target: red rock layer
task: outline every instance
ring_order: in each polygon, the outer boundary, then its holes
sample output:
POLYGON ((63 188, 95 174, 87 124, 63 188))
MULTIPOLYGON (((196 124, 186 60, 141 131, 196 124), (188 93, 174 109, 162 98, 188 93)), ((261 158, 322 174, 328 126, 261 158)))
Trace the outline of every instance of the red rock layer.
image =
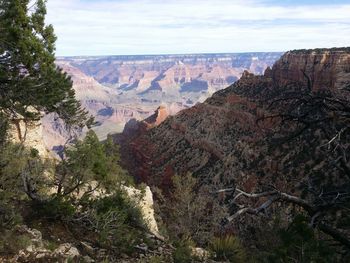
POLYGON ((335 50, 316 50, 292 52, 288 52, 277 62, 275 64, 272 69, 272 76, 275 82, 280 85, 284 85, 288 82, 292 81, 301 82, 305 82, 305 76, 309 77, 312 83, 312 87, 314 90, 327 89, 340 89, 346 86, 350 77, 350 55, 348 50, 344 49, 337 49, 335 50))

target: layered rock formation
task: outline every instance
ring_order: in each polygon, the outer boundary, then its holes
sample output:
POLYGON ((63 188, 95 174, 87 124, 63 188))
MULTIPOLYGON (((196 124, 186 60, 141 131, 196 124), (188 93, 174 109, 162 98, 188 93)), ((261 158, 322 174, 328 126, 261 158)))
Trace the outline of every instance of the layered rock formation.
MULTIPOLYGON (((330 90, 349 87, 350 80, 349 69, 350 63, 349 59, 350 53, 348 49, 337 49, 335 50, 310 50, 287 52, 271 69, 267 69, 264 76, 258 76, 245 72, 240 80, 231 86, 216 93, 204 102, 170 117, 157 127, 137 135, 133 134, 129 137, 129 142, 122 144, 125 148, 124 161, 136 178, 160 186, 173 174, 177 173, 181 174, 189 171, 201 178, 203 183, 220 186, 229 185, 234 181, 239 182, 248 191, 252 190, 259 182, 258 176, 275 176, 278 172, 288 167, 289 171, 282 171, 286 174, 292 173, 291 163, 290 155, 272 155, 264 143, 270 130, 275 129, 277 121, 269 119, 258 123, 258 118, 271 114, 268 99, 274 91, 290 85, 303 86, 311 85, 313 90, 323 89, 330 90)), ((279 184, 276 177, 273 182, 279 184)), ((126 130, 124 136, 128 136, 126 130)), ((311 160, 309 165, 315 162, 311 160)))
POLYGON ((350 70, 350 57, 349 52, 345 49, 340 49, 326 50, 318 49, 320 50, 287 52, 273 67, 272 76, 278 85, 284 85, 292 80, 298 82, 305 82, 305 75, 309 77, 312 84, 312 88, 316 90, 325 89, 340 89, 349 86, 350 70))
POLYGON ((244 53, 240 54, 210 54, 176 55, 132 56, 93 57, 79 58, 63 58, 58 60, 67 61, 80 69, 86 74, 93 77, 100 83, 110 85, 118 88, 124 92, 136 91, 144 95, 156 91, 164 92, 170 94, 178 92, 212 92, 222 88, 232 83, 239 78, 243 70, 248 70, 256 74, 262 74, 267 66, 271 66, 279 57, 281 53, 244 53))

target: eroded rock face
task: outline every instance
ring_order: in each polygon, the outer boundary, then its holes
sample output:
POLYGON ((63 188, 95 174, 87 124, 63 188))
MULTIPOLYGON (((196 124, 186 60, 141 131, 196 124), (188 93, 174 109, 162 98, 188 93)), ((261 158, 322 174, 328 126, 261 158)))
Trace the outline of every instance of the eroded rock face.
MULTIPOLYGON (((175 173, 183 174, 189 171, 214 181, 219 182, 223 179, 228 181, 233 173, 239 173, 243 165, 240 158, 256 158, 256 150, 241 139, 256 141, 263 136, 255 122, 257 105, 246 98, 234 93, 222 95, 216 94, 205 102, 183 111, 174 116, 170 117, 158 126, 153 127, 153 129, 138 129, 131 137, 128 144, 128 138, 124 139, 122 144, 125 151, 124 160, 137 179, 161 186, 169 185, 167 181, 175 173)), ((261 81, 264 77, 258 77, 245 73, 240 83, 244 83, 248 86, 257 83, 267 86, 271 84, 271 80, 261 81)))
POLYGON ((155 112, 154 114, 145 120, 146 123, 152 127, 158 126, 160 124, 169 116, 169 112, 165 106, 160 106, 155 112))
POLYGON ((46 158, 53 158, 43 141, 44 134, 43 133, 43 126, 41 121, 37 121, 26 124, 24 121, 20 120, 15 122, 11 123, 9 131, 9 136, 12 141, 16 143, 20 143, 23 142, 26 147, 36 149, 41 157, 46 158))
POLYGON ((131 187, 124 186, 123 188, 131 200, 133 200, 139 207, 141 211, 144 220, 150 232, 151 233, 158 238, 164 241, 164 237, 161 236, 159 232, 158 226, 155 218, 155 214, 153 206, 154 202, 153 200, 153 196, 149 186, 146 186, 144 190, 142 191, 138 189, 131 187))
POLYGON ((310 79, 314 90, 327 89, 341 89, 349 86, 350 72, 350 57, 349 50, 343 49, 336 49, 332 50, 312 50, 288 52, 273 66, 271 74, 275 82, 280 85, 284 85, 290 81, 301 82, 305 82, 305 78, 307 75, 310 79))

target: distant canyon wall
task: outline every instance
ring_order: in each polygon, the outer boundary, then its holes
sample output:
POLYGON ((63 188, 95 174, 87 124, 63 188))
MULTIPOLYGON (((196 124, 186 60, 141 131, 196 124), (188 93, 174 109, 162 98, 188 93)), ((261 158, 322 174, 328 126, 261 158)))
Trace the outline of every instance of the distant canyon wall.
POLYGON ((127 56, 68 58, 63 58, 58 60, 68 61, 73 65, 89 76, 94 77, 99 83, 116 87, 121 91, 126 92, 135 91, 141 96, 154 91, 161 91, 170 94, 192 92, 213 92, 231 84, 239 78, 244 70, 248 70, 255 74, 263 74, 266 67, 271 66, 281 55, 281 53, 244 53, 240 54, 209 54, 187 55, 166 55, 144 56, 127 56))

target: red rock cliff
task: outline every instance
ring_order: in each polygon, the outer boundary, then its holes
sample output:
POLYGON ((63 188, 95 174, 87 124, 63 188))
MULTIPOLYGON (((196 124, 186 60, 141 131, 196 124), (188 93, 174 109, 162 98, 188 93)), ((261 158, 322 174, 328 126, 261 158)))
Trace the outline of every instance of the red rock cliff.
POLYGON ((328 89, 339 89, 343 88, 349 84, 350 72, 350 54, 348 49, 335 49, 333 50, 312 50, 288 52, 279 60, 274 64, 271 74, 274 80, 277 84, 282 85, 292 81, 297 82, 305 82, 306 76, 310 78, 313 90, 328 89))

